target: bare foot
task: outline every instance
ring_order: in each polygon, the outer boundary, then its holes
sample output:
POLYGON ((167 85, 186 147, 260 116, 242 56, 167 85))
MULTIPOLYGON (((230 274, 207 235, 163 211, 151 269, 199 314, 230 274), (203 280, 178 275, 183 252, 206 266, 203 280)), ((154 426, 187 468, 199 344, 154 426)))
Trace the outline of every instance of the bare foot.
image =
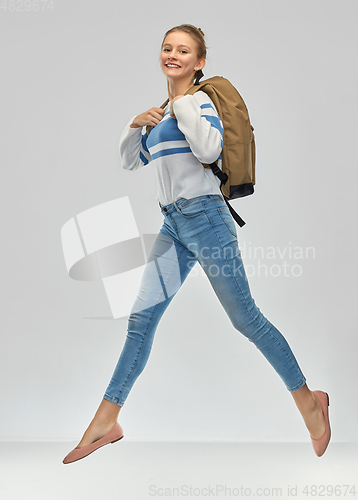
POLYGON ((82 438, 77 447, 82 447, 90 444, 102 438, 106 434, 107 434, 117 421, 110 421, 98 423, 93 420, 85 432, 82 438))

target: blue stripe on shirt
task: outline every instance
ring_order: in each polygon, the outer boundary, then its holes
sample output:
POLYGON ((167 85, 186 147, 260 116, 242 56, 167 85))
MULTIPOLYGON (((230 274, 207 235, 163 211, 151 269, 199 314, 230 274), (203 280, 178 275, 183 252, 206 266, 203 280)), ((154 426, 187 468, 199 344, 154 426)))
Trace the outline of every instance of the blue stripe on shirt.
POLYGON ((146 144, 148 138, 148 134, 146 133, 144 134, 142 134, 141 143, 141 145, 144 151, 147 151, 145 152, 149 153, 149 151, 146 144))
POLYGON ((205 104, 200 105, 200 108, 204 109, 205 108, 210 108, 214 110, 213 106, 209 103, 205 103, 205 104))
POLYGON ((150 148, 160 143, 174 141, 185 141, 185 136, 180 130, 177 125, 177 121, 173 119, 169 118, 165 120, 160 122, 151 132, 148 139, 147 143, 147 147, 150 148))
POLYGON ((192 153, 190 147, 180 147, 178 148, 172 148, 161 150, 156 153, 155 153, 152 155, 151 156, 153 160, 160 157, 174 154, 181 153, 192 153))
POLYGON ((149 163, 147 159, 143 154, 144 153, 140 152, 140 158, 144 165, 147 165, 149 163))
POLYGON ((221 136, 223 135, 223 129, 220 120, 217 116, 205 115, 201 115, 204 117, 208 120, 212 127, 216 129, 220 132, 221 136))

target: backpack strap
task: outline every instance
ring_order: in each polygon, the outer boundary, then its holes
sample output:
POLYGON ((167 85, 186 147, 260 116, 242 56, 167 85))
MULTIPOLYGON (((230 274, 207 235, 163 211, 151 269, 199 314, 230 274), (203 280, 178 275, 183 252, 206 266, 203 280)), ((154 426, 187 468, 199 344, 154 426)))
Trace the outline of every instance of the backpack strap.
MULTIPOLYGON (((225 184, 228 179, 228 177, 226 173, 222 172, 215 162, 209 165, 214 174, 215 175, 221 180, 220 189, 221 189, 222 184, 225 184)), ((232 216, 239 226, 242 227, 246 224, 245 222, 233 208, 228 202, 228 200, 224 194, 223 195, 224 199, 229 209, 232 216)))
POLYGON ((233 208, 228 202, 227 198, 223 194, 226 204, 227 204, 231 214, 234 219, 240 227, 243 227, 246 223, 233 208))

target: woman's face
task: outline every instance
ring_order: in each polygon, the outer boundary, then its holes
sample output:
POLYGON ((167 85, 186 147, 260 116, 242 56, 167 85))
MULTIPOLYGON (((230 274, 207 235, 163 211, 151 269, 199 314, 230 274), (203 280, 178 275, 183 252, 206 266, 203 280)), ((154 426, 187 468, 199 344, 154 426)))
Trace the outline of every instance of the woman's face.
POLYGON ((190 78, 194 79, 195 71, 203 68, 205 64, 205 59, 198 60, 197 53, 197 44, 190 34, 182 31, 173 31, 165 38, 160 58, 161 66, 163 73, 168 77, 174 79, 190 78))

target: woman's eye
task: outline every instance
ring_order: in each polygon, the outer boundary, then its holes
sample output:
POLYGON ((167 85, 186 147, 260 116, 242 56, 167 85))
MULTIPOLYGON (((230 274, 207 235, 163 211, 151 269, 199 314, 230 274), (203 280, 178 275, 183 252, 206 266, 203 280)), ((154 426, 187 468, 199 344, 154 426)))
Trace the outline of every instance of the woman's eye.
MULTIPOLYGON (((170 51, 170 49, 168 48, 163 48, 163 52, 170 51)), ((186 50, 182 50, 179 52, 186 53, 188 52, 186 50)))

